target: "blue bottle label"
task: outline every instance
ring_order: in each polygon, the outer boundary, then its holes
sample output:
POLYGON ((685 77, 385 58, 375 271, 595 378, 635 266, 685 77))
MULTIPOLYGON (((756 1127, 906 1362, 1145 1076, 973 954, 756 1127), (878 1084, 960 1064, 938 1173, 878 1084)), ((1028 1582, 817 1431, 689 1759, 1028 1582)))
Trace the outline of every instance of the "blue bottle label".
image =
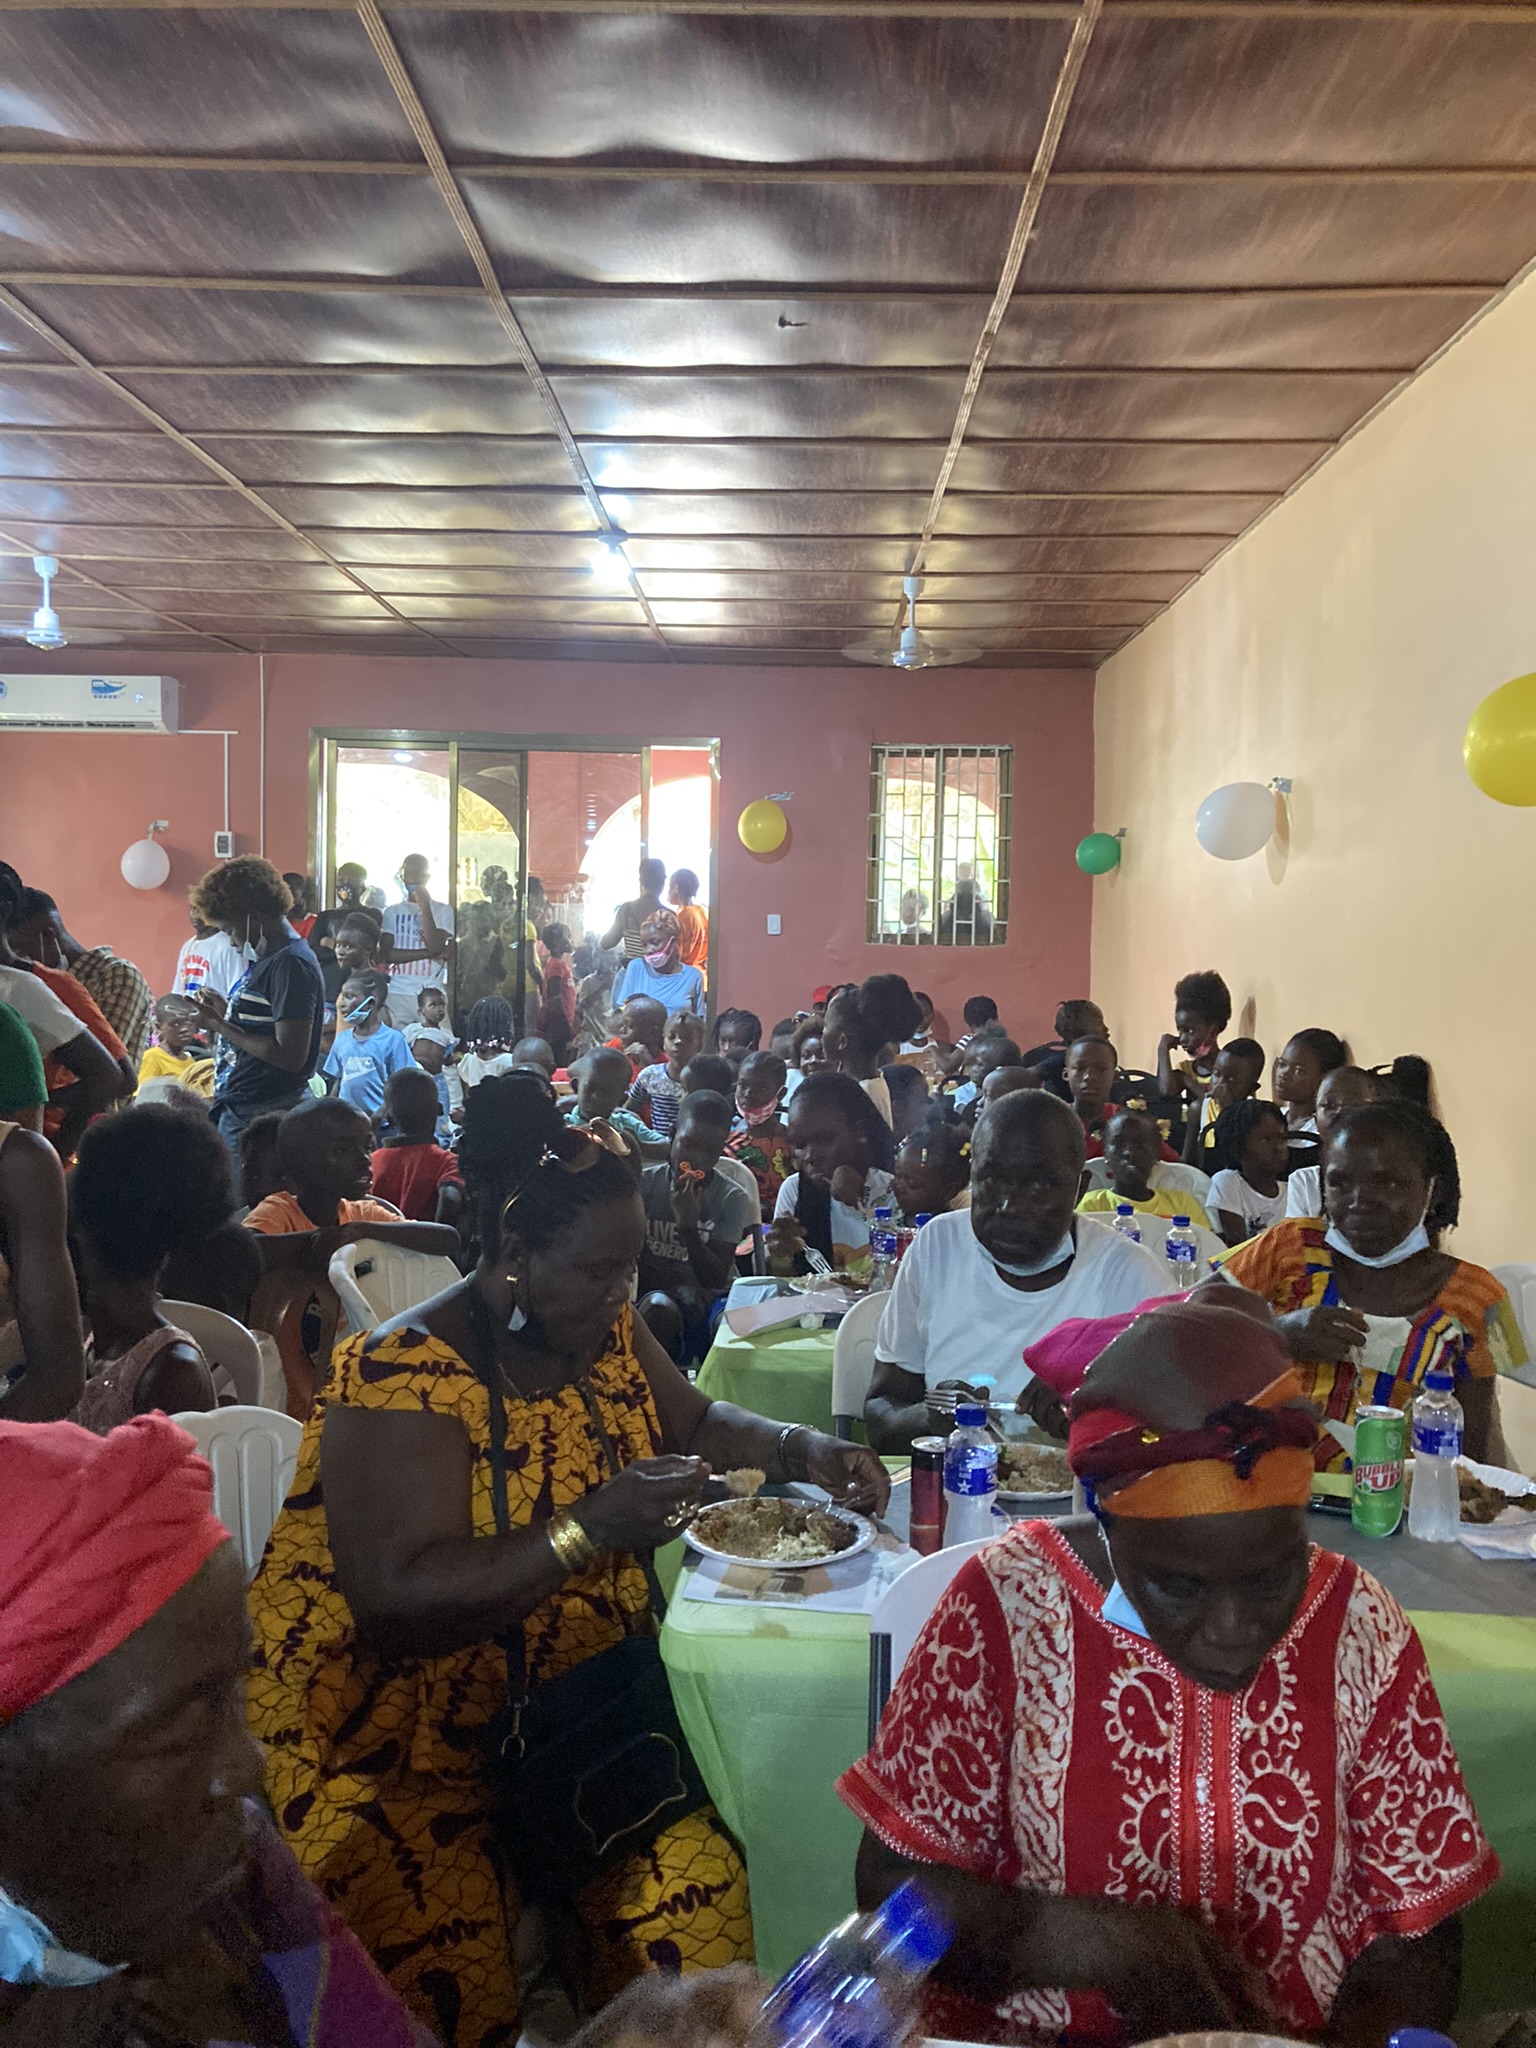
POLYGON ((1412 1426, 1412 1449, 1416 1457, 1455 1459, 1461 1455, 1463 1432, 1462 1427, 1453 1422, 1415 1421, 1412 1426))
POLYGON ((997 1447, 991 1443, 984 1445, 966 1445, 946 1451, 944 1472, 944 1484, 946 1491, 959 1495, 980 1496, 996 1491, 997 1447))

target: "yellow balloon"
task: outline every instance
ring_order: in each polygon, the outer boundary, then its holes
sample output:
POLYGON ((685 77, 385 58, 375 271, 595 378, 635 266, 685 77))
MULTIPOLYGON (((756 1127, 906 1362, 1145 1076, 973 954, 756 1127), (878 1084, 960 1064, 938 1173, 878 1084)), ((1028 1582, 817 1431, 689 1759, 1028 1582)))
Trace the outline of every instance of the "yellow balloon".
POLYGON ((1463 756, 1468 775, 1477 787, 1495 801, 1511 806, 1536 807, 1536 672, 1513 679, 1487 696, 1475 710, 1464 735, 1463 756))
POLYGON ((738 835, 743 845, 752 853, 765 854, 778 850, 787 836, 788 822, 782 807, 774 801, 763 799, 748 804, 741 813, 738 822, 738 835))

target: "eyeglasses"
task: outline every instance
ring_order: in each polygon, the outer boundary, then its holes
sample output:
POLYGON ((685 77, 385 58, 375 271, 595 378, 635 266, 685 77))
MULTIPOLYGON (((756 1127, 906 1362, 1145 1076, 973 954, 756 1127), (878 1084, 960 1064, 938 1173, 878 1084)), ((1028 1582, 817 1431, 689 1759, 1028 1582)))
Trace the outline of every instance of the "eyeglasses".
POLYGON ((545 1147, 538 1161, 505 1202, 501 1215, 501 1225, 503 1229, 515 1205, 527 1191, 538 1174, 548 1167, 555 1166, 572 1175, 581 1174, 596 1165, 604 1154, 626 1159, 630 1156, 628 1140, 608 1119, 598 1118, 585 1125, 571 1127, 571 1136, 587 1142, 569 1156, 549 1145, 545 1147))

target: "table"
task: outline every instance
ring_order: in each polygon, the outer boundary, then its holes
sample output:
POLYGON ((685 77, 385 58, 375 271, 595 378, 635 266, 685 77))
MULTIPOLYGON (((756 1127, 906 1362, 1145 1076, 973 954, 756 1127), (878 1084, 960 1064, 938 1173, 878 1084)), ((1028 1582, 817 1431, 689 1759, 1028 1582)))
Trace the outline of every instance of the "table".
MULTIPOLYGON (((670 1606, 661 1641, 679 1715, 716 1805, 747 1853, 759 1967, 772 1978, 853 1908, 853 1865, 861 1830, 833 1791, 835 1778, 867 1748, 868 1617, 744 1609, 678 1599, 670 1606)), ((1420 1633, 1473 1798, 1506 1868, 1502 1882, 1465 1915, 1464 2013, 1510 2011, 1536 2006, 1536 1578, 1536 1566, 1478 1561, 1459 1546, 1429 1546, 1400 1533, 1385 1543, 1357 1536, 1346 1519, 1311 1514, 1311 1532, 1319 1545, 1360 1559, 1404 1603, 1420 1633)))
POLYGON ((804 1330, 795 1322, 748 1339, 733 1336, 723 1323, 698 1375, 698 1387, 708 1398, 730 1401, 755 1413, 785 1423, 803 1424, 830 1434, 832 1430, 831 1396, 833 1355, 836 1333, 833 1329, 804 1330))

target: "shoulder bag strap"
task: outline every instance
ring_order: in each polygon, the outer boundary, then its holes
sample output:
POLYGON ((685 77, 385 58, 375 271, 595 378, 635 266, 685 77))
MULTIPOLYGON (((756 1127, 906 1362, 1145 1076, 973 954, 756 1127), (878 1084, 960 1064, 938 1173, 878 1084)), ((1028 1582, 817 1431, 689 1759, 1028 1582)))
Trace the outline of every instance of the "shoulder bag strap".
MULTIPOLYGON (((497 1361, 495 1331, 481 1292, 472 1276, 468 1284, 466 1302, 476 1341, 473 1368, 488 1394, 488 1436, 493 1513, 498 1535, 510 1534, 506 1457, 506 1415, 502 1375, 497 1361)), ((507 1665, 508 1697, 515 1719, 528 1702, 528 1688, 525 1635, 520 1625, 512 1625, 500 1638, 507 1665)))

